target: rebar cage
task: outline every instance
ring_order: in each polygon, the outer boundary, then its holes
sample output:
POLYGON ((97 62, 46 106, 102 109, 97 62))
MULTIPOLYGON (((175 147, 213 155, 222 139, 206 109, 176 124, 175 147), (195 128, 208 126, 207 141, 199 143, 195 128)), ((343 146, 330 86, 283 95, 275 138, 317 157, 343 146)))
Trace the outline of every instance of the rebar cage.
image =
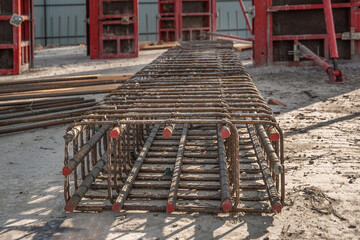
POLYGON ((255 212, 280 212, 285 198, 284 147, 282 131, 255 85, 234 51, 231 42, 223 41, 205 41, 201 42, 188 42, 167 51, 110 94, 77 122, 69 126, 65 135, 64 187, 65 211, 101 211, 108 208, 114 211, 131 210, 206 212, 216 213, 232 211, 255 212))

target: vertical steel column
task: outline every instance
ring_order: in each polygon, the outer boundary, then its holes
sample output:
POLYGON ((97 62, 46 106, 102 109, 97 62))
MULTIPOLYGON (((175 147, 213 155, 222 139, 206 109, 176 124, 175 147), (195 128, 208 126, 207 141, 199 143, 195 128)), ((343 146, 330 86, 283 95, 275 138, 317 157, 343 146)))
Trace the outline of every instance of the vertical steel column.
POLYGON ((99 55, 99 49, 98 51, 99 43, 99 38, 98 33, 99 35, 98 10, 98 0, 90 0, 89 6, 90 18, 89 17, 90 23, 90 58, 93 59, 98 59, 99 55))
POLYGON ((336 39, 334 22, 333 15, 332 11, 331 0, 323 0, 324 10, 326 25, 327 33, 329 42, 330 52, 330 58, 334 59, 338 59, 339 57, 338 52, 336 39))
POLYGON ((44 39, 45 43, 44 43, 46 47, 48 45, 47 40, 47 0, 44 0, 43 2, 44 6, 43 8, 44 10, 44 14, 43 12, 44 16, 44 39))
POLYGON ((253 29, 255 42, 254 41, 253 52, 253 57, 255 61, 255 65, 257 66, 266 65, 267 63, 267 58, 268 50, 267 52, 268 38, 268 32, 267 9, 267 1, 263 0, 255 0, 256 18, 255 16, 253 29))
MULTIPOLYGON (((12 25, 13 31, 13 72, 14 70, 13 74, 20 74, 21 68, 21 61, 22 57, 21 50, 21 42, 22 34, 21 36, 22 30, 21 32, 22 26, 20 25, 19 27, 13 26, 12 25)), ((21 0, 13 0, 13 13, 20 15, 21 15, 21 0)))
POLYGON ((211 22, 211 27, 210 32, 216 32, 217 30, 217 23, 216 25, 217 19, 217 15, 216 4, 216 0, 212 0, 211 3, 211 15, 212 19, 210 20, 211 22))

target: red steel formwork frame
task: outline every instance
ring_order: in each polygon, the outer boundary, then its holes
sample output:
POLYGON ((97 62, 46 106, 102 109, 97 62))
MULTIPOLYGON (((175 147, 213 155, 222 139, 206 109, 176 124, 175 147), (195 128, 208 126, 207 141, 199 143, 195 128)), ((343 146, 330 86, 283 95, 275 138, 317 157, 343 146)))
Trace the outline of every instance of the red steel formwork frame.
POLYGON ((138 16, 138 0, 90 0, 89 4, 90 38, 89 37, 90 45, 90 59, 123 58, 137 57, 139 53, 138 44, 139 39, 138 16))
POLYGON ((202 37, 204 32, 216 32, 216 0, 197 0, 193 1, 189 0, 158 0, 158 9, 160 17, 159 22, 159 40, 167 42, 170 41, 181 41, 198 40, 202 37))
POLYGON ((351 59, 355 55, 360 55, 360 42, 357 33, 360 32, 360 0, 332 0, 332 2, 330 10, 325 8, 326 15, 324 15, 324 7, 328 1, 318 0, 310 0, 306 1, 302 0, 253 0, 253 7, 255 7, 256 15, 253 20, 254 36, 253 56, 256 66, 284 63, 294 65, 300 64, 297 54, 289 55, 289 52, 294 51, 299 41, 321 57, 328 59, 336 59, 337 55, 335 46, 338 45, 338 57, 341 59, 351 59), (334 12, 335 34, 331 33, 331 21, 328 23, 329 11, 334 12), (291 27, 291 23, 296 23, 296 26, 291 27), (308 19, 300 18, 307 15, 308 19), (280 26, 280 22, 287 26, 280 26), (332 40, 332 35, 337 41, 332 40), (286 15, 292 18, 286 17, 286 15))
POLYGON ((158 3, 158 12, 160 17, 159 20, 159 40, 167 42, 174 41, 178 40, 180 36, 179 25, 179 17, 181 13, 179 10, 180 2, 180 0, 159 0, 158 3))
POLYGON ((19 74, 23 71, 27 70, 29 67, 33 67, 34 49, 34 36, 33 31, 34 27, 33 10, 33 0, 2 0, 0 11, 0 62, 0 75, 19 74), (18 27, 11 25, 9 22, 13 13, 23 17, 23 23, 18 27))

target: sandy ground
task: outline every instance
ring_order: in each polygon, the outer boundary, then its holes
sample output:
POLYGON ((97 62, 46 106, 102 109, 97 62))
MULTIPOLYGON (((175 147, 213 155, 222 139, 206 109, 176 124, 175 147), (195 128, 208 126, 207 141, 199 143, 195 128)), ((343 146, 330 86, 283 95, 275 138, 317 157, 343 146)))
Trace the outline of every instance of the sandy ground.
MULTIPOLYGON (((133 212, 121 213, 105 212, 97 214, 83 213, 66 214, 63 209, 64 203, 62 190, 63 178, 61 174, 63 163, 63 136, 66 126, 61 126, 7 135, 0 137, 0 239, 360 239, 360 95, 360 63, 348 63, 340 65, 344 72, 346 84, 340 85, 332 85, 325 82, 326 76, 318 67, 295 68, 281 67, 252 68, 249 64, 249 71, 265 99, 272 97, 283 102, 288 106, 272 106, 278 120, 285 133, 286 155, 286 204, 281 214, 274 215, 246 214, 211 215, 205 214, 176 214, 133 212), (309 97, 304 91, 312 90, 314 98, 309 97)), ((85 55, 85 48, 69 47, 67 48, 42 50, 36 53, 36 68, 20 76, 12 76, 0 77, 0 81, 48 76, 62 76, 92 74, 111 74, 138 71, 164 51, 141 52, 139 59, 98 60, 90 61, 85 55)))

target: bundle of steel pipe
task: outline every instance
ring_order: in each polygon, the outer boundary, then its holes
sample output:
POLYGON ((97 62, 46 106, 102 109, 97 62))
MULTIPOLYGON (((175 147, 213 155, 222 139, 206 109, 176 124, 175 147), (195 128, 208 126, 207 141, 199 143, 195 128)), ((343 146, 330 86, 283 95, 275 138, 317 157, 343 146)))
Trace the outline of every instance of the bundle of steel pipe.
POLYGON ((63 171, 65 178, 64 191, 67 211, 100 211, 105 209, 120 210, 181 211, 189 212, 194 211, 218 213, 232 211, 255 212, 280 212, 285 198, 284 153, 283 134, 271 112, 232 47, 232 43, 225 41, 207 41, 203 42, 188 42, 167 51, 106 97, 83 116, 81 120, 69 126, 65 137, 65 165, 63 171), (72 156, 68 153, 72 147, 72 156))

